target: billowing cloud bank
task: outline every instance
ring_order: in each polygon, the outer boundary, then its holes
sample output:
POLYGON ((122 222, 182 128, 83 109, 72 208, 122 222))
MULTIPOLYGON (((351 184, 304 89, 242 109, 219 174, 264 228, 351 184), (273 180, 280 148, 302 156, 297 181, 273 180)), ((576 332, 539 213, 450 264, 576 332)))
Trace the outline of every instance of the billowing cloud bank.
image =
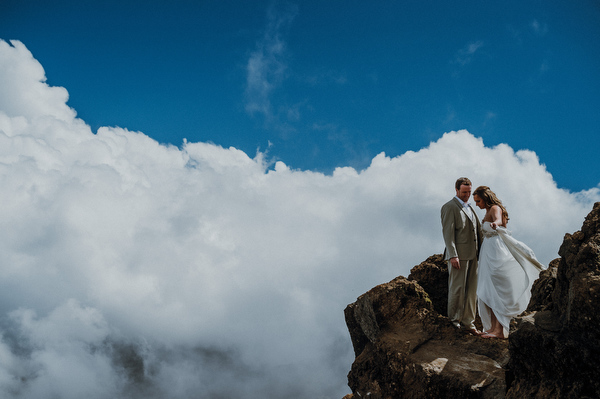
POLYGON ((559 189, 533 151, 513 151, 509 146, 486 147, 482 140, 465 131, 447 133, 429 147, 394 158, 379 154, 365 171, 339 167, 331 176, 292 169, 280 162, 271 169, 260 152, 254 159, 239 150, 202 143, 184 143, 181 148, 161 145, 143 134, 119 128, 100 128, 96 135, 67 105, 67 90, 46 85, 44 70, 22 43, 0 41, 0 288, 0 395, 4 398, 208 398, 213 397, 274 398, 339 398, 347 392, 345 376, 352 360, 351 344, 343 321, 343 308, 372 286, 409 273, 411 267, 443 249, 438 208, 453 195, 453 181, 465 174, 476 184, 490 185, 509 208, 514 235, 530 245, 545 264, 555 257, 565 232, 576 231, 600 194, 597 188, 578 194, 559 189))

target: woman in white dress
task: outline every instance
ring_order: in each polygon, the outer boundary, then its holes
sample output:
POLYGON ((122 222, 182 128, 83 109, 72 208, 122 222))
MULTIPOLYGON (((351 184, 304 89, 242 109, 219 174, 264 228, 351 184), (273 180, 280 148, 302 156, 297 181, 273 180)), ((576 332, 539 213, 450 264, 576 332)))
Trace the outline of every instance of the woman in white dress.
POLYGON ((485 338, 506 338, 508 335, 510 320, 525 310, 530 300, 532 284, 546 267, 539 263, 531 249, 524 244, 514 239, 506 228, 509 219, 506 209, 490 188, 486 186, 480 186, 474 191, 473 196, 475 202, 478 207, 486 210, 482 226, 484 239, 480 251, 478 265, 478 286, 477 291, 479 312, 485 333, 480 337, 485 338))

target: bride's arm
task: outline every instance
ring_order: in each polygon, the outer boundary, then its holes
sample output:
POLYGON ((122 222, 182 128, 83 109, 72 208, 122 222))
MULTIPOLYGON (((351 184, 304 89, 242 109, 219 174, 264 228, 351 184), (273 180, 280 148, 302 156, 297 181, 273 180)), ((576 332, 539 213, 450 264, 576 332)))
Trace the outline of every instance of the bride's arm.
POLYGON ((502 225, 502 211, 500 207, 496 205, 493 205, 490 209, 490 215, 492 219, 491 223, 491 227, 494 229, 498 228, 497 227, 502 225))

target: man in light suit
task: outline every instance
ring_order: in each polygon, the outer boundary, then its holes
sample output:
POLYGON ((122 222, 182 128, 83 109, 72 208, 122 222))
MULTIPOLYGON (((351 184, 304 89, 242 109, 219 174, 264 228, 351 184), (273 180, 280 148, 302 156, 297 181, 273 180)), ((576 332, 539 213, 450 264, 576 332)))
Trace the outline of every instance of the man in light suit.
POLYGON ((448 263, 449 276, 448 307, 448 316, 456 327, 466 329, 473 334, 480 335, 474 324, 477 305, 477 258, 481 241, 481 224, 474 210, 468 203, 471 193, 471 181, 464 177, 458 179, 455 184, 456 196, 441 207, 442 230, 445 246, 444 258, 448 263))

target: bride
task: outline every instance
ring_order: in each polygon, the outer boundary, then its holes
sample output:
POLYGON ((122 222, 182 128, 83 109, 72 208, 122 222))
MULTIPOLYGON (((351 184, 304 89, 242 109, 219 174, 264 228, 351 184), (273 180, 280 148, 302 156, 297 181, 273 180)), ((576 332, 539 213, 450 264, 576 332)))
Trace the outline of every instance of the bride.
POLYGON ((485 338, 507 338, 510 320, 525 310, 530 300, 532 284, 546 267, 539 263, 531 249, 511 236, 506 226, 509 219, 506 209, 490 188, 486 186, 480 186, 473 192, 473 199, 478 207, 486 210, 482 228, 484 237, 479 256, 478 285, 477 291, 479 312, 485 333, 480 337, 485 338))

